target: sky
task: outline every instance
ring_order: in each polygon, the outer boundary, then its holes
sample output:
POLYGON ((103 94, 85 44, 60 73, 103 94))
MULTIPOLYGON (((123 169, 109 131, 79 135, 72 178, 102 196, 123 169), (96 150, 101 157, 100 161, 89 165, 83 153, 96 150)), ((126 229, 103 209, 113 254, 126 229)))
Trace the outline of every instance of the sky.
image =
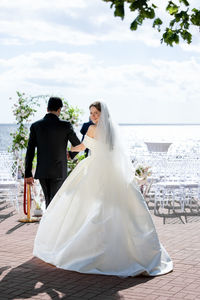
MULTIPOLYGON (((11 123, 15 122, 11 107, 17 100, 16 91, 24 92, 27 96, 48 95, 63 97, 73 106, 77 106, 84 111, 81 120, 86 122, 89 114, 88 107, 93 101, 100 100, 106 102, 115 120, 119 123, 200 123, 200 100, 199 95, 200 79, 200 33, 198 29, 193 29, 193 43, 189 45, 181 42, 178 46, 170 47, 160 43, 160 34, 151 28, 151 22, 146 21, 144 25, 135 32, 130 31, 129 26, 135 15, 126 8, 126 17, 123 22, 120 18, 115 18, 109 4, 100 0, 17 0, 0 0, 0 102, 1 106, 0 115, 0 123, 11 123)), ((41 106, 32 121, 42 117, 46 112, 46 103, 41 98, 41 106)), ((164 16, 163 3, 159 13, 164 16)), ((191 0, 196 5, 199 0, 191 0)), ((157 0, 157 4, 162 2, 157 0)))

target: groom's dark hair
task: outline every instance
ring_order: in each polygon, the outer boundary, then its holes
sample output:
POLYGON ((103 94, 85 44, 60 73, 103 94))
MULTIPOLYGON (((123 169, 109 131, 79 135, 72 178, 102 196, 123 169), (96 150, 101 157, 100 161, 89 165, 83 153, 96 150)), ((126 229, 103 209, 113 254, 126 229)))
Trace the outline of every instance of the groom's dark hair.
POLYGON ((58 111, 58 109, 63 107, 63 105, 62 100, 58 97, 50 97, 48 103, 47 110, 50 111, 58 111))

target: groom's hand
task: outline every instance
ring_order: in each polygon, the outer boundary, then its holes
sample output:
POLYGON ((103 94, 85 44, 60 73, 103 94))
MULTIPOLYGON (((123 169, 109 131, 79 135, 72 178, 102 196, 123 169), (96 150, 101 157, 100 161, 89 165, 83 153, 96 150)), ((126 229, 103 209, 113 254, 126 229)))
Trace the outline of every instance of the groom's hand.
POLYGON ((25 178, 25 180, 26 184, 33 185, 34 183, 34 178, 32 177, 28 177, 30 178, 25 178))
POLYGON ((67 152, 67 160, 71 160, 71 158, 69 152, 67 152))

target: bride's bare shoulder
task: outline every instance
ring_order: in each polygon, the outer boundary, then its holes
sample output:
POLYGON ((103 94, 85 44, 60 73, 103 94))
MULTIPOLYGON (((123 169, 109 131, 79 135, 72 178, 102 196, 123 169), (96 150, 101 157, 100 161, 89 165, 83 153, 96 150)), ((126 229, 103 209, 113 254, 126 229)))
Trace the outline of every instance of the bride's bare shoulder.
POLYGON ((86 134, 87 135, 92 138, 96 137, 95 136, 96 129, 96 125, 90 125, 86 134))

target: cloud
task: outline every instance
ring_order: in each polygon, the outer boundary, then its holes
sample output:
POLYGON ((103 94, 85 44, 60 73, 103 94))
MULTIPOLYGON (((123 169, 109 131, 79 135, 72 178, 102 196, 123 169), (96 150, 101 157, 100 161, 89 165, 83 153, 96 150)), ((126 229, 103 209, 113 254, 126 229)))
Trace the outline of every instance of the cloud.
POLYGON ((200 43, 192 44, 189 45, 184 43, 184 45, 182 42, 181 46, 182 50, 187 51, 185 52, 189 52, 200 53, 200 43))
POLYGON ((32 20, 12 21, 12 22, 0 20, 0 33, 5 34, 11 37, 11 39, 7 38, 6 41, 2 40, 2 42, 12 44, 14 41, 14 44, 18 43, 27 44, 27 43, 32 44, 39 42, 55 42, 61 44, 86 45, 91 44, 95 42, 95 38, 90 34, 75 30, 66 25, 67 26, 57 24, 49 23, 44 21, 40 21, 34 22, 32 20))
POLYGON ((111 42, 115 41, 120 42, 127 42, 140 41, 149 46, 158 47, 160 44, 159 37, 158 33, 147 26, 147 25, 143 27, 142 31, 132 32, 127 28, 125 28, 125 24, 117 24, 114 29, 113 26, 108 27, 107 32, 98 32, 90 33, 75 29, 67 25, 62 25, 44 21, 37 20, 37 22, 33 22, 32 20, 16 20, 8 21, 0 20, 0 31, 3 35, 7 35, 7 39, 0 39, 1 43, 5 45, 11 45, 30 44, 34 44, 40 42, 44 43, 47 42, 54 42, 60 44, 83 45, 88 45, 106 42, 111 42))
POLYGON ((86 1, 82 0, 70 1, 60 0, 55 3, 55 1, 53 0, 41 0, 43 1, 37 0, 32 1, 28 0, 17 0, 19 1, 11 0, 9 1, 5 0, 1 0, 0 3, 0 8, 6 10, 10 10, 8 9, 15 10, 17 14, 17 12, 31 11, 31 12, 43 10, 48 11, 62 10, 66 12, 68 12, 74 9, 81 9, 87 6, 86 1))
MULTIPOLYGON (((58 52, 54 51, 43 53, 41 52, 37 53, 33 53, 29 55, 20 55, 10 59, 0 59, 0 66, 4 68, 5 72, 2 72, 2 78, 6 81, 28 82, 33 85, 32 79, 37 79, 37 83, 40 78, 44 80, 50 80, 49 86, 51 86, 51 80, 54 80, 56 82, 63 81, 61 82, 68 81, 72 82, 77 79, 77 75, 80 81, 83 76, 88 65, 92 65, 90 64, 91 58, 89 55, 85 55, 78 53, 72 54, 68 54, 64 52, 58 52)), ((42 82, 39 85, 43 86, 42 82)))
POLYGON ((35 90, 48 92, 57 91, 61 93, 69 92, 73 94, 81 94, 87 97, 91 94, 96 96, 101 95, 108 97, 123 97, 126 99, 138 98, 142 102, 144 99, 154 103, 157 101, 169 103, 184 103, 191 99, 196 100, 199 92, 199 81, 200 63, 194 59, 186 60, 188 61, 153 60, 146 64, 139 63, 121 64, 114 66, 106 64, 102 61, 98 61, 91 55, 76 53, 71 54, 64 52, 50 51, 44 53, 40 52, 27 55, 21 55, 14 58, 0 60, 0 67, 4 70, 1 75, 1 81, 4 87, 9 85, 20 86, 31 91, 35 90))
POLYGON ((171 48, 164 46, 160 46, 160 34, 151 28, 151 21, 146 23, 136 32, 130 31, 129 26, 134 17, 133 13, 128 13, 123 21, 119 18, 115 18, 109 4, 100 0, 77 0, 41 1, 37 0, 32 3, 28 0, 10 1, 0 0, 0 43, 2 47, 0 63, 1 75, 1 98, 5 103, 9 96, 14 96, 16 90, 24 91, 28 94, 51 94, 69 97, 71 102, 88 111, 88 106, 91 101, 98 99, 104 99, 113 109, 119 121, 135 122, 139 121, 146 122, 150 120, 161 122, 166 110, 170 110, 165 118, 171 120, 173 114, 174 121, 181 109, 185 107, 185 115, 192 119, 192 114, 197 114, 198 108, 199 83, 198 79, 200 69, 198 41, 189 46, 180 44, 180 47, 171 48), (191 59, 190 50, 193 55, 191 59))
POLYGON ((18 1, 0 1, 0 8, 2 8, 0 22, 0 32, 3 36, 0 40, 1 44, 6 45, 23 45, 39 43, 52 42, 60 44, 83 45, 90 45, 99 43, 116 41, 119 42, 127 42, 140 41, 149 46, 158 47, 160 43, 158 33, 151 29, 151 25, 146 24, 136 32, 131 32, 129 28, 132 16, 127 16, 123 23, 120 19, 113 16, 113 12, 106 3, 93 0, 81 1, 60 1, 56 2, 50 1, 35 1, 31 7, 29 1, 20 0, 18 1), (77 23, 71 20, 72 15, 77 18, 77 23))
MULTIPOLYGON (((113 9, 110 9, 110 5, 100 0, 80 0, 72 1, 60 0, 56 2, 52 0, 36 0, 31 2, 27 0, 12 1, 2 0, 0 2, 1 15, 0 22, 0 32, 3 36, 0 40, 1 44, 6 45, 23 45, 39 43, 52 42, 60 44, 65 44, 86 46, 106 42, 140 42, 150 47, 160 47, 160 42, 161 34, 152 28, 152 21, 145 21, 143 25, 135 32, 130 31, 130 24, 136 16, 136 13, 130 12, 127 4, 126 7, 126 16, 123 21, 119 18, 113 17, 113 9), (76 22, 73 22, 72 18, 76 18, 76 22)), ((158 0, 159 12, 164 20, 169 20, 166 16, 165 5, 158 0)), ((194 31, 195 37, 198 33, 194 31)))

